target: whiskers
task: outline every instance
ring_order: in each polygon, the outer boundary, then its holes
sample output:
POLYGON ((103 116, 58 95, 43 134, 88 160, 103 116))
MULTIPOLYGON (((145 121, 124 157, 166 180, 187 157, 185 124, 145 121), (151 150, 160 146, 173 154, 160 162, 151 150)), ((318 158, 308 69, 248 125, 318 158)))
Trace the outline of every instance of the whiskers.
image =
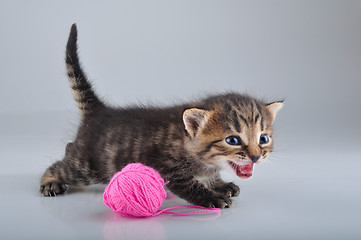
POLYGON ((286 157, 279 152, 273 152, 262 162, 267 162, 274 165, 279 166, 286 167, 290 167, 292 164, 290 160, 290 158, 286 157))

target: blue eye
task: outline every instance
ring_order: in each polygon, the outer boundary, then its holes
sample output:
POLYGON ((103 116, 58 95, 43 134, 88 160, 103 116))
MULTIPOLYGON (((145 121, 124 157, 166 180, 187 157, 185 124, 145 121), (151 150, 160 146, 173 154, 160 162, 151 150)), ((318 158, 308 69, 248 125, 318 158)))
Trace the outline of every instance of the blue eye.
POLYGON ((228 137, 225 139, 228 144, 233 145, 241 145, 241 141, 239 137, 235 136, 231 136, 229 137, 228 137))
POLYGON ((259 143, 261 144, 265 144, 269 142, 269 137, 266 135, 262 135, 261 134, 259 143))

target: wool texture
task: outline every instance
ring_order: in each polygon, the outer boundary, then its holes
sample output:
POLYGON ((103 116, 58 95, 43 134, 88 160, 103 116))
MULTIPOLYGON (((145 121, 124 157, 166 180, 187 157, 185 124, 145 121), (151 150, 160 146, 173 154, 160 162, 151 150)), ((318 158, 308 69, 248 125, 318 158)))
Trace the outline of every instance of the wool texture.
POLYGON ((106 188, 103 197, 104 203, 116 213, 128 217, 149 217, 155 215, 161 206, 167 195, 166 191, 164 189, 165 182, 164 181, 158 172, 151 168, 138 163, 132 163, 134 164, 129 164, 119 172, 115 174, 106 188))

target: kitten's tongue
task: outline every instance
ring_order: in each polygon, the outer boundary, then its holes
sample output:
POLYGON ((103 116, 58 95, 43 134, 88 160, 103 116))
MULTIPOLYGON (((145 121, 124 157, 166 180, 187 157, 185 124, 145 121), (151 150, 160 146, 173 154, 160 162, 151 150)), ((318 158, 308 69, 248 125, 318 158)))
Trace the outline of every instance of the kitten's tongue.
POLYGON ((228 161, 229 164, 233 169, 237 175, 238 177, 243 178, 248 178, 252 176, 253 168, 253 163, 251 163, 244 165, 240 165, 233 163, 235 162, 228 161))

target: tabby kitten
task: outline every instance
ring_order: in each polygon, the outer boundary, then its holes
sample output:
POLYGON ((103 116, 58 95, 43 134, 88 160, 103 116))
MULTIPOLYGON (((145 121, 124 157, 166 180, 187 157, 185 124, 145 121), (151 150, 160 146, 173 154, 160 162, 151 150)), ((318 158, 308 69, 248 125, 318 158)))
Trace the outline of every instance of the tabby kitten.
POLYGON ((275 102, 267 104, 244 95, 233 93, 209 97, 197 102, 165 108, 147 107, 114 108, 107 106, 96 96, 79 63, 77 51, 77 26, 73 24, 66 48, 66 61, 67 71, 73 94, 82 115, 82 120, 75 141, 67 144, 64 159, 56 162, 47 169, 41 179, 40 192, 45 196, 53 196, 64 193, 68 185, 83 186, 91 184, 108 183, 112 176, 129 163, 140 162, 157 170, 168 183, 167 187, 175 194, 191 203, 208 207, 227 207, 232 204, 231 197, 239 195, 239 189, 234 183, 227 183, 221 180, 219 171, 226 168, 241 178, 249 178, 252 174, 253 164, 269 155, 272 150, 272 124, 278 111, 282 106, 282 102, 275 102))

